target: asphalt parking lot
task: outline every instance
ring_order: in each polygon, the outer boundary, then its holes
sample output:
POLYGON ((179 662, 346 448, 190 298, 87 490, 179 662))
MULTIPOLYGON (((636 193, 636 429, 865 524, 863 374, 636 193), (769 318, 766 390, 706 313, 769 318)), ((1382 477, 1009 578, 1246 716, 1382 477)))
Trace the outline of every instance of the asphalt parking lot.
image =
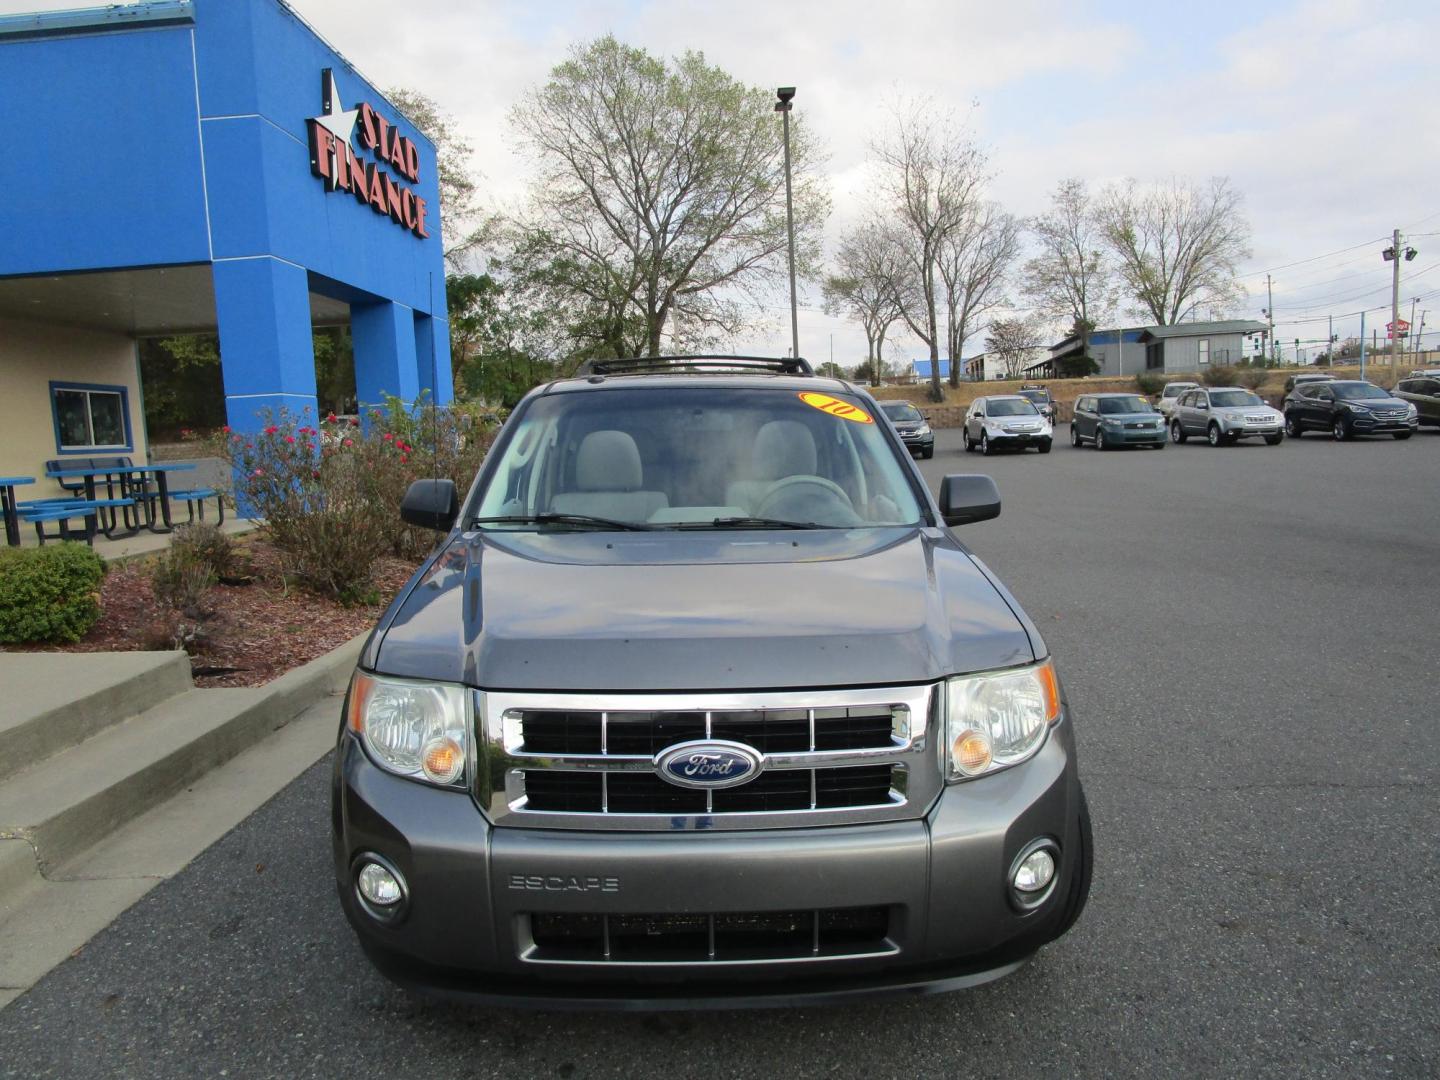
POLYGON ((0 1076, 697 1076, 1434 1076, 1440 1069, 1440 746, 1432 699, 1440 642, 1440 432, 1335 445, 1327 439, 1100 453, 1063 446, 1064 426, 1052 454, 963 454, 957 430, 940 431, 936 457, 920 464, 933 487, 946 472, 990 472, 1005 499, 1002 517, 961 533, 1009 585, 1047 636, 1076 710, 1082 771, 1095 821, 1098 862, 1090 907, 1073 932, 1012 978, 968 993, 823 1010, 633 1016, 464 1011, 413 1001, 369 970, 335 904, 328 853, 326 763, 316 766, 176 877, 157 889, 0 1016, 0 1076))

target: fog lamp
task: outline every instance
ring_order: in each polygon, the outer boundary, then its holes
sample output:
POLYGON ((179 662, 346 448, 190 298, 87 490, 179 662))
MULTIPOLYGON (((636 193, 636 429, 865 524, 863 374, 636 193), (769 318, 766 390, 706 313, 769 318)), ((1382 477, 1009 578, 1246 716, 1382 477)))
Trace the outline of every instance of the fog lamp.
POLYGON ((1044 847, 1034 851, 1021 861, 1014 875, 1013 883, 1016 889, 1023 893, 1030 894, 1037 893, 1048 887, 1055 875, 1055 861, 1052 852, 1044 847))
POLYGON ((364 863, 357 877, 357 887, 362 897, 368 902, 380 908, 391 908, 402 900, 404 894, 402 881, 396 873, 380 863, 370 861, 364 863))

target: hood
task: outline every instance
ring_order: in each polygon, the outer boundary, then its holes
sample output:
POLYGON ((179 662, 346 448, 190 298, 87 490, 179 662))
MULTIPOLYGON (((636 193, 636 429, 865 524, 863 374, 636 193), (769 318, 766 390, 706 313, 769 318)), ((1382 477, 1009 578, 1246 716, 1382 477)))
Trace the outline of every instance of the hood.
POLYGON ((1156 420, 1161 418, 1161 414, 1156 409, 1143 412, 1121 413, 1110 413, 1100 414, 1100 420, 1113 420, 1125 422, 1133 422, 1145 420, 1156 420))
POLYGON ((1340 403, 1352 406, 1384 410, 1407 410, 1411 403, 1403 399, 1389 397, 1381 399, 1364 399, 1360 400, 1340 399, 1340 403))
POLYGON ((983 566, 941 529, 897 528, 857 530, 593 533, 474 532, 456 536, 397 597, 368 646, 363 663, 382 673, 497 689, 627 691, 766 689, 915 683, 955 674, 1027 663, 1044 653, 1039 637, 983 566))

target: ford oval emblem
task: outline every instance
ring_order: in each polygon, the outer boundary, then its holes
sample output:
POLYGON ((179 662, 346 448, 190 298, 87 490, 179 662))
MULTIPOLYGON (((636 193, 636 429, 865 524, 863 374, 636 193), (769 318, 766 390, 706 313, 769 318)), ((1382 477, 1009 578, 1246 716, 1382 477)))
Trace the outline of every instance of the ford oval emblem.
POLYGON ((763 768, 763 757, 751 747, 738 743, 718 741, 700 741, 681 744, 668 748, 655 758, 657 771, 664 780, 681 787, 700 789, 716 789, 736 786, 752 780, 763 768))

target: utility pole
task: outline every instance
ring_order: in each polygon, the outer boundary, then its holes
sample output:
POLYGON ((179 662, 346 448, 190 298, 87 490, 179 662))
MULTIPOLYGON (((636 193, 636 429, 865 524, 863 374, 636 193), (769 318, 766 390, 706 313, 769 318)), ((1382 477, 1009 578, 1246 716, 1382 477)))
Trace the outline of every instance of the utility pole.
POLYGON ((1411 313, 1410 326, 1407 332, 1407 338, 1406 345, 1411 345, 1411 336, 1416 332, 1415 313, 1416 304, 1419 298, 1412 298, 1412 309, 1411 313))
POLYGON ((1366 347, 1364 339, 1365 327, 1365 313, 1362 309, 1360 316, 1359 355, 1360 379, 1364 382, 1365 376, 1366 347))
POLYGON ((1327 344, 1326 355, 1329 366, 1334 367, 1334 347, 1335 337, 1333 329, 1333 314, 1328 319, 1327 344))
POLYGON ((1271 276, 1267 273, 1266 281, 1267 287, 1267 307, 1266 311, 1269 327, 1267 337, 1267 345, 1273 361, 1275 359, 1274 314, 1272 284, 1271 276))
POLYGON ((1393 248, 1392 305, 1390 365, 1391 386, 1395 386, 1398 376, 1398 350, 1400 343, 1399 318, 1399 300, 1401 251, 1400 232, 1397 227, 1393 233, 1393 248))

